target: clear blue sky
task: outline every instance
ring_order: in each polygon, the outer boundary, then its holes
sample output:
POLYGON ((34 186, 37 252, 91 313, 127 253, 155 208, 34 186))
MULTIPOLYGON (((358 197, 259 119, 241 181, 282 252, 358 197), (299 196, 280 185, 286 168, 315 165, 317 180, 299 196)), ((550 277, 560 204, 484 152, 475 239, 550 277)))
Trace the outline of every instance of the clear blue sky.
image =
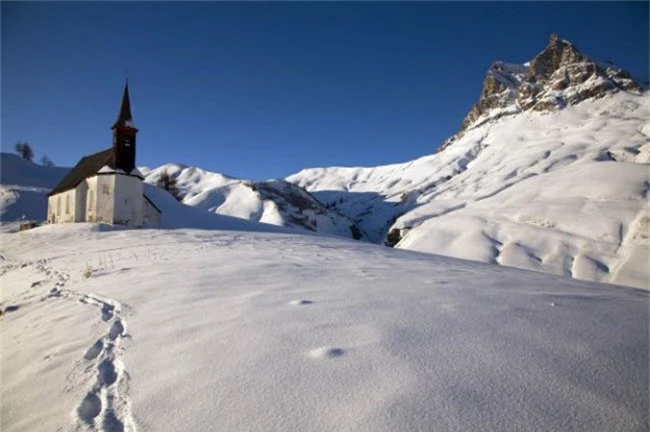
POLYGON ((81 156, 109 147, 112 139, 109 128, 117 115, 124 79, 128 74, 134 119, 138 129, 138 165, 156 166, 168 162, 179 162, 244 178, 259 179, 287 176, 305 167, 375 165, 409 160, 433 152, 445 138, 453 134, 479 93, 486 69, 496 60, 524 63, 544 48, 552 31, 573 42, 584 53, 603 60, 611 60, 641 78, 648 76, 648 3, 590 3, 584 2, 484 3, 299 3, 139 2, 63 3, 1 2, 1 88, 2 150, 12 152, 15 141, 28 140, 39 158, 44 152, 60 166, 73 166, 81 156))

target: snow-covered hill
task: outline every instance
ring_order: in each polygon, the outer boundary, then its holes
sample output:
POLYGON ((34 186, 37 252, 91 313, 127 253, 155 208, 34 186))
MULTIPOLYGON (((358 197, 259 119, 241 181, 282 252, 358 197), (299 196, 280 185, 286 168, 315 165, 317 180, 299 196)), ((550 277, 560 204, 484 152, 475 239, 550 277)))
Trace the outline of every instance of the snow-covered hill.
MULTIPOLYGON (((0 425, 2 432, 70 430, 113 431, 375 431, 584 431, 603 432, 648 430, 648 292, 641 290, 576 281, 538 273, 387 248, 363 242, 318 236, 217 230, 118 230, 90 224, 57 224, 17 233, 0 233, 0 283, 2 287, 0 425)), ((201 212, 223 222, 227 217, 201 212)))
POLYGON ((273 180, 261 182, 253 182, 224 176, 220 174, 178 164, 168 164, 152 169, 145 167, 140 169, 145 176, 145 181, 155 185, 161 175, 165 173, 175 180, 184 204, 203 209, 215 213, 232 216, 279 226, 295 227, 323 233, 358 239, 365 239, 365 235, 351 220, 336 210, 325 206, 302 188, 282 180, 273 180))
POLYGON ((0 153, 0 221, 16 221, 23 218, 45 220, 47 211, 47 194, 68 172, 70 168, 46 167, 25 161, 16 154, 0 153))
POLYGON ((527 65, 495 64, 488 71, 481 98, 464 121, 460 131, 446 142, 443 151, 407 163, 365 168, 320 168, 306 169, 286 179, 303 187, 324 203, 330 203, 360 225, 372 240, 383 241, 398 247, 536 270, 579 278, 649 288, 650 210, 647 204, 650 181, 650 97, 621 70, 611 65, 604 68, 580 53, 568 42, 553 37, 548 47, 527 65))

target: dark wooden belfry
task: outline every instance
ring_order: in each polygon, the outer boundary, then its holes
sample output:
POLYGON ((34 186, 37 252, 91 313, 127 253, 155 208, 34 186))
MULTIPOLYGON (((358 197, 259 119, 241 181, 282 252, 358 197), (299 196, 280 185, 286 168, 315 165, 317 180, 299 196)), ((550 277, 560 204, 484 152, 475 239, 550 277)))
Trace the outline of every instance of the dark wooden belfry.
POLYGON ((136 148, 136 135, 138 131, 133 122, 128 89, 128 79, 125 85, 118 117, 111 129, 113 130, 113 168, 122 170, 129 174, 135 168, 136 148))

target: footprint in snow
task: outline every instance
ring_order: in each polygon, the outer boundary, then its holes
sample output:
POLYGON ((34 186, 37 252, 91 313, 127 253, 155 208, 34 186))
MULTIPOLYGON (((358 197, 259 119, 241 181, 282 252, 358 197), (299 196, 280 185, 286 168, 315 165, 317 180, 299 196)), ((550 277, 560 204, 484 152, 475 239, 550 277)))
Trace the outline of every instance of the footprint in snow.
POLYGON ((342 348, 332 347, 321 347, 312 350, 308 352, 309 357, 314 358, 334 358, 344 356, 345 352, 342 348))
POLYGON ((111 326, 109 332, 108 337, 109 335, 110 340, 114 340, 123 335, 124 329, 123 324, 122 326, 121 320, 117 319, 116 319, 111 326))
POLYGON ((114 306, 107 303, 102 304, 101 315, 101 319, 104 321, 109 321, 113 316, 114 306))
POLYGON ((313 303, 314 302, 310 300, 306 300, 302 299, 303 300, 294 300, 289 302, 290 305, 308 305, 313 303))
POLYGON ((84 358, 88 360, 92 360, 96 358, 102 352, 104 345, 101 339, 99 339, 88 349, 84 355, 84 358))
POLYGON ((105 386, 110 386, 116 381, 118 376, 114 366, 113 361, 109 359, 105 359, 98 367, 98 373, 99 371, 98 377, 100 382, 105 386))
POLYGON ((20 307, 20 305, 9 305, 3 310, 0 309, 1 312, 2 310, 2 313, 6 313, 13 312, 19 309, 20 307))
POLYGON ((124 432, 124 426, 122 422, 118 419, 113 411, 107 411, 106 415, 103 421, 103 430, 109 432, 124 432))
POLYGON ((102 404, 100 399, 96 393, 89 392, 84 398, 77 410, 80 418, 85 422, 91 424, 93 423, 95 417, 97 417, 100 413, 102 408, 102 404))

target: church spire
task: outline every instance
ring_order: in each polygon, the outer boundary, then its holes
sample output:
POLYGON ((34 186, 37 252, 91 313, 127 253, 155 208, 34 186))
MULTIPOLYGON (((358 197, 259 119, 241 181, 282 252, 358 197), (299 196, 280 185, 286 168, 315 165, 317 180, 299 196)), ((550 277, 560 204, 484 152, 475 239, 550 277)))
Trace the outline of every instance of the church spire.
POLYGON ((124 89, 118 117, 112 128, 113 130, 117 127, 130 127, 135 129, 135 125, 133 124, 133 120, 131 111, 130 100, 128 89, 128 79, 127 77, 124 89))
POLYGON ((112 168, 120 169, 129 174, 135 167, 136 145, 136 135, 138 131, 133 123, 128 88, 128 79, 124 89, 118 117, 112 128, 113 132, 113 164, 112 168))

